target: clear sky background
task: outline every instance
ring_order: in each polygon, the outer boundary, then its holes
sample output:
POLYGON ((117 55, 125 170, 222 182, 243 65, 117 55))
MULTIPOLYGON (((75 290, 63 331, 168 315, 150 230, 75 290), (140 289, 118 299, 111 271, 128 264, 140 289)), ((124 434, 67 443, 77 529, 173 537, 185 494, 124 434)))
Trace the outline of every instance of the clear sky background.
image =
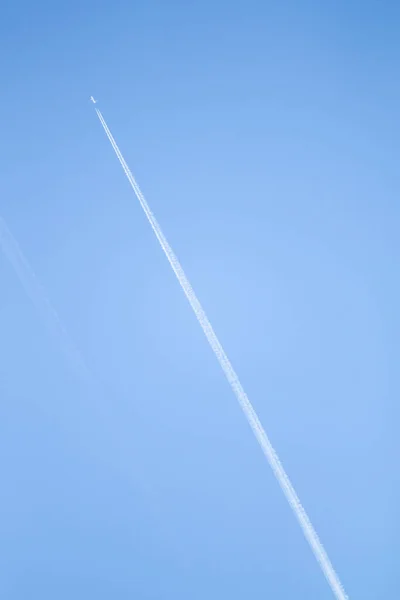
POLYGON ((30 301, 7 260, 0 255, 0 596, 6 600, 153 600, 288 599, 328 600, 333 597, 271 472, 136 201, 88 100, 93 94, 172 246, 176 251, 287 470, 351 598, 367 600, 398 597, 399 529, 398 504, 399 334, 399 112, 400 6, 396 1, 281 2, 253 1, 29 2, 3 3, 0 27, 1 80, 0 210, 97 380, 91 389, 78 379, 61 346, 30 301))

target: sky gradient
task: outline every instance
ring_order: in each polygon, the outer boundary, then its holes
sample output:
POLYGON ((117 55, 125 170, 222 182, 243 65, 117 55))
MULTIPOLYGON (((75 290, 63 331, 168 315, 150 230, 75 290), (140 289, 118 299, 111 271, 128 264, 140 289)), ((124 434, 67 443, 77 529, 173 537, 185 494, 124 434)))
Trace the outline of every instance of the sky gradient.
POLYGON ((88 99, 93 94, 172 247, 176 252, 302 500, 351 599, 395 598, 398 587, 399 537, 397 460, 400 447, 393 426, 398 421, 399 303, 399 107, 400 9, 394 2, 286 2, 159 2, 71 3, 59 6, 40 1, 5 6, 0 26, 2 79, 1 212, 94 376, 91 386, 80 378, 59 342, 26 294, 5 256, 0 256, 0 458, 3 485, 0 500, 0 595, 8 600, 127 599, 149 600, 274 598, 330 600, 331 593, 272 474, 259 449, 122 172, 88 99))

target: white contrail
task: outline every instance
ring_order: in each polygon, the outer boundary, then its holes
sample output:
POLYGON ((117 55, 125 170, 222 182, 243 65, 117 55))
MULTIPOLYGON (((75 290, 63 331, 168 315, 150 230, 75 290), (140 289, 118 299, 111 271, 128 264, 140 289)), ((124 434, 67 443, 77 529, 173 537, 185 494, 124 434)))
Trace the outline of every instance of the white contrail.
POLYGON ((93 384, 93 378, 81 354, 73 342, 63 324, 58 314, 48 298, 44 289, 38 280, 33 269, 26 258, 3 218, 0 215, 0 248, 12 266, 27 294, 37 309, 42 315, 48 327, 58 338, 72 368, 78 375, 88 383, 93 384))
MULTIPOLYGON (((120 429, 116 420, 122 418, 116 403, 109 404, 103 382, 99 381, 87 365, 83 356, 68 333, 57 312, 18 243, 4 220, 0 215, 0 249, 11 264, 24 290, 50 331, 56 338, 72 372, 80 382, 84 384, 92 397, 96 399, 95 407, 89 404, 89 414, 86 409, 82 420, 81 408, 76 414, 76 404, 72 404, 72 411, 68 413, 67 432, 74 444, 81 446, 91 456, 129 482, 132 480, 132 471, 126 466, 126 457, 132 453, 132 447, 125 435, 121 435, 120 429), (112 456, 110 460, 110 448, 112 448, 112 456)), ((161 532, 161 539, 173 540, 176 536, 169 521, 165 519, 160 511, 158 498, 147 474, 146 478, 141 477, 136 473, 135 485, 142 490, 150 507, 152 518, 158 531, 161 532)), ((65 430, 65 421, 63 416, 60 423, 65 430)), ((66 414, 63 410, 62 415, 66 414)))
POLYGON ((165 254, 186 296, 209 343, 216 356, 225 375, 277 479, 279 484, 283 491, 322 570, 337 600, 346 600, 348 597, 319 538, 294 489, 267 435, 234 370, 186 276, 177 258, 162 232, 160 227, 120 151, 100 111, 96 108, 96 113, 130 183, 165 254))

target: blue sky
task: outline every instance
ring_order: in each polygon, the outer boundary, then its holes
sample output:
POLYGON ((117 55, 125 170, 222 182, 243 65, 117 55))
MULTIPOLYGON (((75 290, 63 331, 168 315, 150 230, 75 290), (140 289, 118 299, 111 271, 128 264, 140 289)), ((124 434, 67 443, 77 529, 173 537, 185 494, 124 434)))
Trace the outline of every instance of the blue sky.
POLYGON ((0 28, 2 67, 1 212, 94 375, 96 386, 89 388, 77 377, 59 343, 28 298, 5 257, 0 256, 0 462, 3 484, 0 499, 0 593, 6 600, 125 599, 303 598, 329 600, 331 593, 261 453, 110 148, 88 98, 93 94, 172 246, 177 253, 323 541, 351 599, 395 598, 395 556, 399 554, 396 461, 400 448, 393 429, 398 416, 399 300, 399 118, 399 8, 395 2, 184 2, 46 3, 4 5, 0 28))

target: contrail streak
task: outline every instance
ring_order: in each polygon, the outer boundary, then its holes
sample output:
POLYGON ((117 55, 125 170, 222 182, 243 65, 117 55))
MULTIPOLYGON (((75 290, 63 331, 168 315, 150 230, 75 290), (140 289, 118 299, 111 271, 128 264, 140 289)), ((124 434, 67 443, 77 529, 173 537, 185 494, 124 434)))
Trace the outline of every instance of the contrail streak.
POLYGON ((253 432, 272 469, 279 484, 302 529, 303 533, 311 548, 337 600, 347 600, 348 597, 318 536, 290 481, 288 476, 237 376, 209 321, 186 276, 178 260, 169 244, 120 151, 101 113, 96 107, 96 113, 145 214, 179 282, 218 361, 242 409, 253 432))
POLYGON ((81 354, 73 342, 63 324, 57 312, 48 298, 44 289, 36 277, 35 273, 22 251, 3 218, 0 215, 0 248, 12 266, 28 296, 44 319, 49 329, 59 340, 64 352, 67 357, 71 367, 78 375, 88 383, 93 384, 93 378, 81 354))
MULTIPOLYGON (((126 417, 120 414, 117 403, 109 404, 103 382, 99 381, 87 365, 82 354, 70 336, 57 312, 18 243, 3 218, 0 215, 0 249, 13 268, 28 297, 42 318, 47 328, 59 343, 70 368, 79 381, 83 383, 96 401, 95 407, 89 404, 78 406, 79 412, 75 412, 77 405, 72 402, 64 403, 61 419, 62 426, 65 427, 65 416, 67 416, 68 427, 67 431, 75 443, 80 445, 96 459, 100 458, 101 462, 129 482, 132 478, 131 468, 127 473, 126 456, 132 455, 133 449, 126 436, 121 434, 119 420, 126 417), (110 447, 114 449, 110 461, 110 447)), ((164 519, 159 506, 158 498, 151 484, 147 484, 150 477, 136 474, 135 485, 145 493, 147 502, 150 506, 157 531, 163 533, 167 540, 173 540, 175 535, 168 520, 164 519)))

